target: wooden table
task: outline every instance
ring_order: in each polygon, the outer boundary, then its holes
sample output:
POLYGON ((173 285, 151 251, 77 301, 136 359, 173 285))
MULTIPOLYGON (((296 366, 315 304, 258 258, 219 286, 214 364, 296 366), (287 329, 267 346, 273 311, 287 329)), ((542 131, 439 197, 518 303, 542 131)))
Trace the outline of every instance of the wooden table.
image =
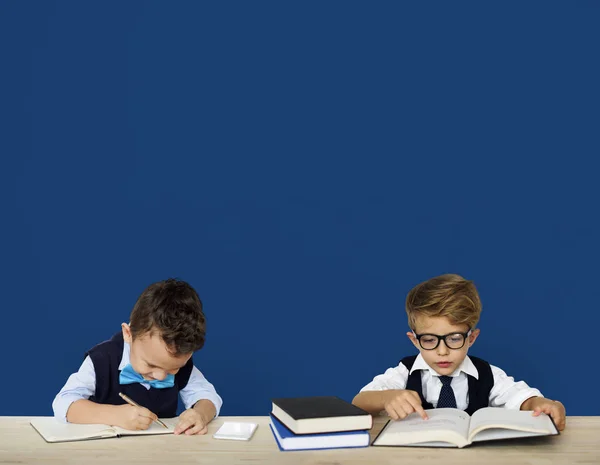
MULTIPOLYGON (((569 417, 566 430, 559 436, 482 443, 463 449, 405 448, 372 447, 356 449, 282 452, 277 448, 268 425, 269 421, 266 417, 219 417, 209 425, 209 435, 188 437, 170 435, 127 437, 75 442, 49 444, 28 424, 32 417, 0 417, 0 464, 82 464, 86 465, 105 464, 174 464, 179 465, 196 463, 207 464, 299 464, 305 465, 362 464, 377 464, 462 465, 469 464, 500 465, 600 464, 600 417, 569 417), (259 427, 251 441, 229 441, 212 439, 212 435, 224 421, 250 421, 258 423, 259 427)), ((371 434, 372 440, 381 429, 386 419, 376 418, 371 434)))

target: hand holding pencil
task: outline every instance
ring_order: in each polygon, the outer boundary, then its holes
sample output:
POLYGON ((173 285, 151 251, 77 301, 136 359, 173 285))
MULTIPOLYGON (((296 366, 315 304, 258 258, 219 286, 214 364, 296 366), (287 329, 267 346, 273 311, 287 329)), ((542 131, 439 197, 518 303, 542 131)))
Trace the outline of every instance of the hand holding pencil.
POLYGON ((126 422, 129 427, 126 429, 141 430, 147 429, 153 421, 168 429, 167 425, 160 420, 156 415, 149 410, 141 406, 123 393, 119 393, 119 396, 123 399, 130 405, 136 408, 133 416, 126 422))

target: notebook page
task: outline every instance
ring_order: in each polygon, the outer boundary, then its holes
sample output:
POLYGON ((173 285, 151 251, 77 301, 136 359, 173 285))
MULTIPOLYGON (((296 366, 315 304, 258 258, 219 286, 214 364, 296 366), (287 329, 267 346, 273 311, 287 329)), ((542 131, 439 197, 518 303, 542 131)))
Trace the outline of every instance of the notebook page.
POLYGON ((168 429, 165 428, 161 425, 155 422, 153 422, 147 430, 129 430, 115 426, 114 429, 119 436, 144 435, 171 434, 173 434, 176 426, 178 422, 178 418, 161 418, 160 420, 167 425, 168 429))
POLYGON ((117 436, 115 431, 111 426, 100 424, 83 424, 63 423, 57 420, 53 417, 40 417, 31 420, 31 424, 47 442, 61 442, 113 437, 117 436))

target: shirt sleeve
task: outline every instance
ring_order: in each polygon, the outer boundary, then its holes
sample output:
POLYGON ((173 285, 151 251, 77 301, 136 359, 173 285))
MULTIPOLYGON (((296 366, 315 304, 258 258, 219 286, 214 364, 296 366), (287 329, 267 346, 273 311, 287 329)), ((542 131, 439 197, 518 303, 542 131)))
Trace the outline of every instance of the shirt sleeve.
POLYGON ((87 356, 77 372, 70 375, 66 383, 61 390, 56 396, 52 404, 55 418, 63 422, 67 423, 67 412, 71 404, 77 400, 88 399, 95 393, 96 382, 94 365, 90 357, 87 356))
POLYGON ((404 364, 401 363, 397 366, 386 370, 384 374, 377 375, 372 381, 362 388, 360 392, 367 391, 397 389, 405 389, 406 387, 409 372, 404 364))
POLYGON ((522 403, 526 400, 532 397, 543 397, 540 391, 534 388, 529 387, 524 381, 515 382, 513 377, 508 376, 503 370, 492 365, 491 367, 494 380, 494 384, 490 393, 489 404, 492 407, 502 407, 516 410, 520 409, 522 403))
POLYGON ((223 402, 221 398, 217 393, 214 387, 195 366, 194 366, 187 384, 180 392, 181 397, 186 409, 192 408, 199 400, 205 399, 209 400, 214 404, 216 411, 215 417, 218 416, 223 402))

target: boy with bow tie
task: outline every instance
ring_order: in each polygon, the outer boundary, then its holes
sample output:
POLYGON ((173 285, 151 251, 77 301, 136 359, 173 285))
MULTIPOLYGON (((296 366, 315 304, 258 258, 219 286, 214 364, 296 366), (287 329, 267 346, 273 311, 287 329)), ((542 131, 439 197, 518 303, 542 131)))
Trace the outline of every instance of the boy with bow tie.
POLYGON ((174 434, 206 434, 208 423, 217 415, 223 402, 212 385, 193 364, 192 354, 203 347, 205 336, 205 318, 200 300, 194 289, 186 282, 170 279, 150 285, 139 297, 131 313, 129 324, 123 323, 120 332, 89 350, 78 372, 72 374, 53 402, 54 415, 59 419, 73 423, 100 423, 118 426, 132 430, 146 430, 157 417, 175 417, 180 394, 186 409, 180 416, 174 434), (137 402, 138 407, 127 404, 119 395, 120 392, 137 402))
POLYGON ((524 382, 516 382, 500 369, 479 358, 467 356, 467 352, 479 335, 480 330, 475 328, 481 314, 481 301, 473 283, 457 275, 449 274, 433 278, 418 285, 409 292, 406 301, 406 310, 411 331, 406 334, 419 352, 418 356, 406 357, 396 366, 377 376, 352 400, 355 405, 373 414, 377 414, 383 410, 394 420, 403 419, 415 411, 426 420, 425 409, 438 408, 458 408, 470 414, 481 408, 490 406, 533 411, 535 416, 545 413, 551 416, 560 431, 565 427, 565 409, 562 403, 544 398, 539 390, 531 388, 524 382))

